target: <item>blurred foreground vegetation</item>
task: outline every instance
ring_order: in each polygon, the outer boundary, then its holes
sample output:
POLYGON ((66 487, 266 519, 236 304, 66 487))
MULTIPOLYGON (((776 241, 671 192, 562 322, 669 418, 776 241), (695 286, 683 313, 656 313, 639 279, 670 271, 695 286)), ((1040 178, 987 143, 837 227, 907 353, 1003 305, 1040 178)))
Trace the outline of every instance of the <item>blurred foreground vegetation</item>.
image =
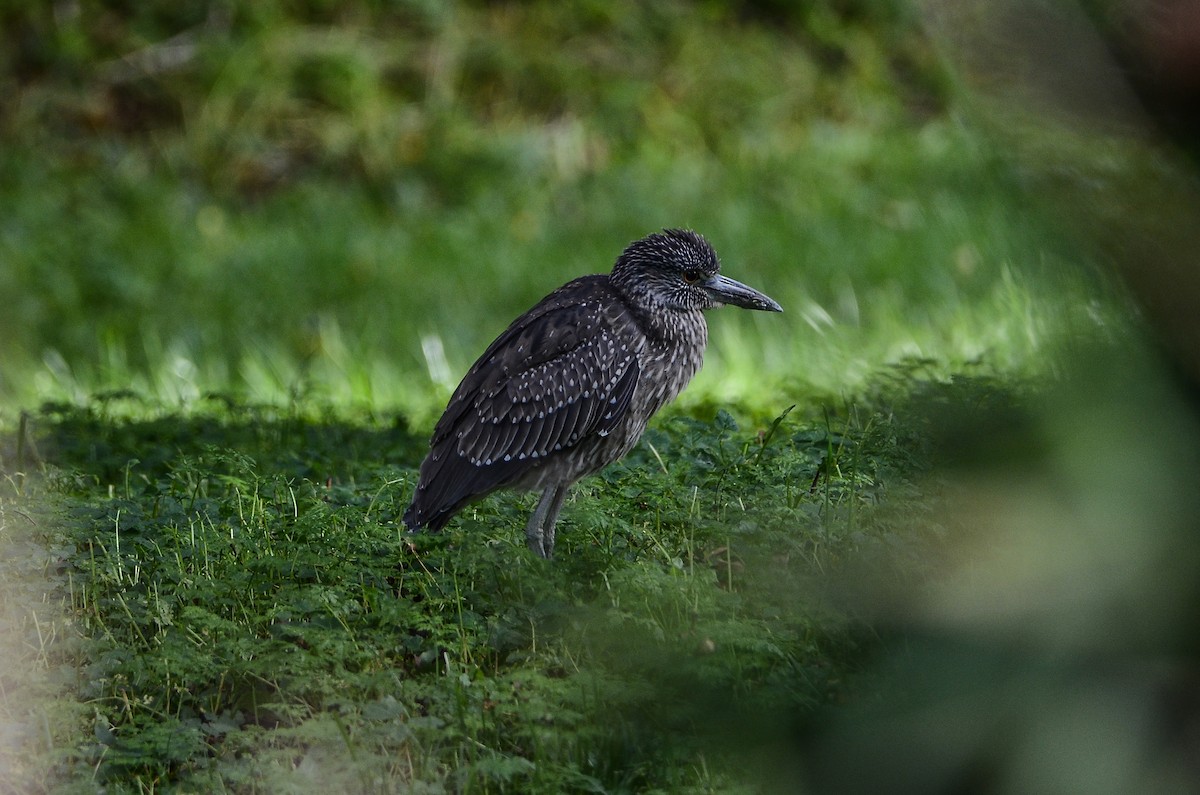
POLYGON ((163 2, 0 4, 0 426, 0 791, 420 792, 1189 791, 1200 702, 1194 682, 1197 426, 1147 328, 1107 270, 1115 255, 1064 219, 1091 216, 1130 252, 1126 223, 1164 230, 1188 205, 1157 214, 1183 179, 1155 149, 1119 136, 1031 125, 1032 106, 978 104, 915 8, 898 0, 641 2, 163 2), (626 461, 581 484, 565 510, 557 561, 530 559, 519 536, 529 497, 500 494, 464 512, 444 534, 407 536, 398 523, 435 415, 474 356, 514 316, 568 277, 605 270, 627 242, 663 226, 691 226, 711 238, 730 273, 779 299, 785 314, 713 312, 707 367, 626 461), (1043 159, 1015 159, 1008 145, 1021 135, 1043 159))

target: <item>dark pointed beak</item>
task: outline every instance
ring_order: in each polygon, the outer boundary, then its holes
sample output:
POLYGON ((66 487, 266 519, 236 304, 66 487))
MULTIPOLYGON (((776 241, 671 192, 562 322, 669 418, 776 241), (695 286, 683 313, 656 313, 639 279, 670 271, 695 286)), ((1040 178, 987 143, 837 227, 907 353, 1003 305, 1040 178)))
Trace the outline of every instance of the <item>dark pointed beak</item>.
POLYGON ((706 292, 719 304, 726 304, 754 310, 781 312, 782 308, 777 302, 764 294, 744 284, 719 274, 716 274, 701 285, 706 292))

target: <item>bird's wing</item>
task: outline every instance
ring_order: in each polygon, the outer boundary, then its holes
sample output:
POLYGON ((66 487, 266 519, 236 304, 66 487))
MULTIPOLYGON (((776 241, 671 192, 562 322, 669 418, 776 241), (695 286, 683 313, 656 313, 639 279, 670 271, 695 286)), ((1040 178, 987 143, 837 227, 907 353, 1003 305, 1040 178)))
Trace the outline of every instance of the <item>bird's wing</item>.
POLYGON ((569 305, 535 316, 487 353, 463 382, 478 380, 476 388, 468 389, 471 406, 459 417, 454 430, 456 451, 476 466, 486 466, 498 461, 533 460, 570 447, 591 434, 605 435, 615 427, 628 407, 639 376, 636 353, 616 334, 608 317, 586 305, 569 305))
POLYGON ((604 436, 614 429, 627 411, 640 376, 636 351, 618 335, 612 305, 597 303, 595 277, 587 277, 562 287, 520 318, 493 342, 463 379, 434 431, 429 455, 422 464, 418 487, 406 521, 412 526, 440 527, 464 503, 515 481, 522 473, 549 455, 569 448, 592 435, 604 436))

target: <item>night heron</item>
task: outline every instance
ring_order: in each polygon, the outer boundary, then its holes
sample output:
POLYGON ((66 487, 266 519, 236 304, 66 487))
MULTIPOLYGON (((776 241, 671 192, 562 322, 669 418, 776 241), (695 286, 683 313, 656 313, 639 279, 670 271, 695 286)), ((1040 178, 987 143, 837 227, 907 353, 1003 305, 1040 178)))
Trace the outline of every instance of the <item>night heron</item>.
POLYGON ((541 491, 541 499, 525 527, 528 546, 544 558, 552 555, 556 520, 570 485, 622 457, 635 445, 653 414, 682 391, 701 366, 707 342, 707 325, 702 311, 727 304, 755 310, 782 311, 778 303, 760 292, 719 274, 719 261, 709 242, 691 230, 668 229, 628 245, 609 274, 579 277, 556 290, 515 321, 486 350, 461 381, 433 432, 430 451, 420 467, 418 485, 403 520, 409 529, 442 529, 461 508, 502 487, 541 491))

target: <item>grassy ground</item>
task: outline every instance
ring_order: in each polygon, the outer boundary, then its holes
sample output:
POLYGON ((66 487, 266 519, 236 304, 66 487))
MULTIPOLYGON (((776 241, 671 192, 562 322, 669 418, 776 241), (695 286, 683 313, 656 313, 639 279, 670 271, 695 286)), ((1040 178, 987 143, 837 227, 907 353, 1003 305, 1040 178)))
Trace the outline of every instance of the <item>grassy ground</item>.
MULTIPOLYGON (((1096 361, 1139 384, 1158 378, 1125 362, 1138 326, 1082 249, 981 131, 904 4, 628 4, 456 4, 142 4, 134 11, 59 3, 53 14, 12 11, 3 84, 21 99, 0 114, 0 258, 0 418, 6 431, 0 504, 6 665, 0 756, 7 791, 470 792, 787 791, 838 753, 809 754, 847 714, 886 701, 898 674, 878 661, 922 663, 918 632, 896 632, 897 614, 973 622, 1027 549, 971 547, 988 526, 1002 539, 1018 511, 979 472, 1059 484, 1052 531, 1117 515, 1120 483, 1158 482, 1136 503, 1172 528, 1190 429, 1162 389, 1081 388, 1096 361), (500 494, 465 511, 444 534, 408 536, 398 524, 435 415, 471 359, 516 314, 568 277, 606 269, 625 242, 675 224, 705 232, 730 273, 779 299, 784 315, 716 312, 704 372, 627 459, 579 486, 564 512, 557 561, 532 559, 519 537, 530 497, 500 494), (1137 403, 1162 444, 1156 464, 1127 419, 1137 403), (1122 454, 1133 460, 1122 481, 1090 465, 1122 454), (1076 443, 1102 424, 1110 444, 1076 443)), ((1135 548, 1103 535, 1102 554, 1073 557, 1095 539, 1065 533, 1061 558, 1099 562, 1122 584, 1163 561, 1157 540, 1135 548)), ((932 744, 971 768, 972 739, 947 731, 932 744)), ((1121 151, 1084 144, 1072 181, 1121 151)), ((1051 567, 1026 580, 1034 608, 1052 601, 1051 567)), ((1103 595, 1085 589, 1078 604, 1102 614, 1103 595)), ((1179 591, 1165 575, 1154 605, 1179 591)))
POLYGON ((861 406, 845 414, 740 429, 727 414, 706 422, 679 415, 655 428, 637 453, 579 489, 566 511, 559 559, 550 565, 529 555, 515 531, 529 500, 510 495, 487 501, 438 536, 408 536, 398 524, 422 438, 364 417, 350 422, 243 407, 138 421, 115 420, 93 410, 69 410, 40 417, 39 449, 65 465, 45 488, 65 525, 56 534, 70 563, 67 606, 84 644, 68 661, 79 667, 80 717, 95 726, 87 741, 69 740, 53 752, 78 786, 292 791, 390 791, 410 785, 455 790, 613 791, 748 786, 740 757, 785 741, 819 706, 844 695, 856 660, 874 643, 869 628, 822 596, 819 578, 856 554, 888 555, 884 576, 904 578, 920 568, 921 529, 895 511, 919 498, 912 482, 927 460, 918 440, 891 438, 895 428, 877 408, 861 406))

